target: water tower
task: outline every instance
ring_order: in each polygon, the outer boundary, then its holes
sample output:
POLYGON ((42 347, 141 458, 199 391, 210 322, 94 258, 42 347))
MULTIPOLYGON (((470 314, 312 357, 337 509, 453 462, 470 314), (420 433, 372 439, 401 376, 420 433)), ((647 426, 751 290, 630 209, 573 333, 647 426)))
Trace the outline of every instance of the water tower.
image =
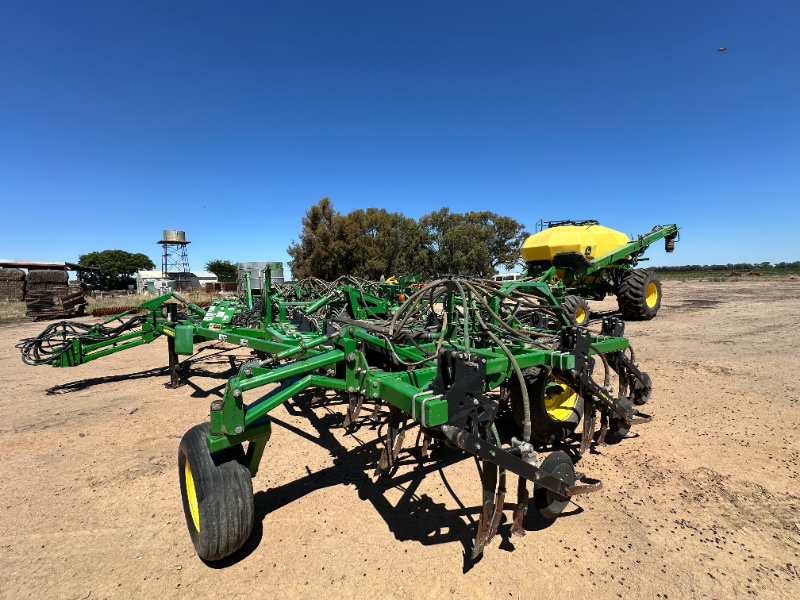
POLYGON ((189 265, 187 247, 190 242, 185 239, 185 232, 176 230, 164 230, 162 240, 157 242, 163 246, 162 274, 164 278, 168 278, 170 273, 174 273, 178 287, 189 287, 191 284, 191 275, 189 269, 189 265))

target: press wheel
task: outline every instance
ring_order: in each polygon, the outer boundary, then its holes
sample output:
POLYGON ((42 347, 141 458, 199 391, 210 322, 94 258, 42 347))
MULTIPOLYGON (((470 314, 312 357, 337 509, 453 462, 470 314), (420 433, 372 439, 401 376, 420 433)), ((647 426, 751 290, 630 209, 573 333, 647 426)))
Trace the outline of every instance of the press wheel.
MULTIPOLYGON (((565 510, 570 501, 569 497, 562 496, 546 488, 535 486, 534 495, 534 504, 544 518, 554 519, 565 510)), ((568 486, 573 486, 575 482, 575 473, 572 461, 567 453, 560 451, 556 451, 547 456, 539 467, 545 472, 564 481, 568 486)))

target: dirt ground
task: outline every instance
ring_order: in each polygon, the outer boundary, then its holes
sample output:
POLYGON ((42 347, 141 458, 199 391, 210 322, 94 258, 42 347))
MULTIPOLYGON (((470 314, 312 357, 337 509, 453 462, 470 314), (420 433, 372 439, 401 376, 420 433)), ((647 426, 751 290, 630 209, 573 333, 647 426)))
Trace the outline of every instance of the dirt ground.
MULTIPOLYGON (((162 340, 72 369, 23 366, 14 343, 44 328, 32 323, 0 326, 0 474, 0 598, 238 598, 246 596, 308 598, 564 598, 590 595, 594 598, 788 598, 800 595, 800 499, 798 425, 800 421, 800 357, 796 345, 800 323, 800 281, 718 283, 664 283, 664 306, 655 321, 626 325, 640 365, 652 376, 656 391, 646 409, 656 417, 618 445, 601 447, 581 461, 579 469, 604 481, 603 491, 581 497, 555 522, 543 519, 532 509, 526 520, 527 537, 509 537, 510 501, 499 534, 476 563, 467 559, 478 516, 480 490, 475 461, 443 449, 433 453, 440 460, 420 463, 412 434, 399 471, 392 479, 374 481, 371 475, 379 453, 373 426, 365 424, 352 435, 341 429, 345 409, 333 395, 322 406, 306 394, 273 411, 273 434, 255 481, 256 526, 246 546, 222 565, 208 566, 194 554, 183 516, 178 484, 177 445, 184 431, 206 418, 209 406, 246 352, 208 345, 194 360, 185 387, 165 390, 166 343, 162 340)), ((615 310, 615 300, 591 305, 597 311, 615 310)))

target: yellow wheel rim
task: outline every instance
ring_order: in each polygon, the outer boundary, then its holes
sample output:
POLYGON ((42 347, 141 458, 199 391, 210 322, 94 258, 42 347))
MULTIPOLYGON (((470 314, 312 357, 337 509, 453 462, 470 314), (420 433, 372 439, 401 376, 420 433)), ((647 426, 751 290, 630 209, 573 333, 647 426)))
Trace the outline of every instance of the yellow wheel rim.
POLYGON ((576 322, 580 324, 584 322, 586 317, 586 313, 583 307, 578 307, 576 311, 575 318, 576 322))
POLYGON ((195 529, 199 532, 199 510, 195 487, 191 470, 188 460, 186 460, 184 470, 186 491, 190 512, 195 529))
POLYGON ((547 385, 557 384, 563 388, 563 392, 557 393, 545 394, 545 408, 550 418, 557 421, 567 421, 574 413, 574 408, 578 398, 578 394, 564 382, 557 377, 551 375, 548 380, 547 385))
POLYGON ((651 308, 654 307, 658 299, 658 289, 654 281, 648 284, 646 291, 646 302, 647 306, 651 308))

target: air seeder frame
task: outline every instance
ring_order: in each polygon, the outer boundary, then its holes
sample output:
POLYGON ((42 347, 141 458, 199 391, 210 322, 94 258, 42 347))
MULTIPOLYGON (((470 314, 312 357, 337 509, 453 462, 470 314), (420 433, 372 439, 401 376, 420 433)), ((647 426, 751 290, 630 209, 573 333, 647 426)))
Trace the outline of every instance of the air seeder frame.
POLYGON ((141 304, 148 314, 137 316, 115 329, 107 327, 114 319, 59 344, 57 334, 23 341, 23 357, 45 356, 52 366, 73 366, 167 336, 172 384, 178 384, 177 354, 192 355, 195 344, 213 340, 248 348, 257 355, 228 380, 221 398, 211 401, 204 450, 189 443, 190 429, 181 445, 181 486, 190 534, 201 559, 216 560, 233 553, 246 539, 252 526, 252 485, 242 483, 242 470, 254 478, 272 432, 268 413, 302 391, 313 387, 318 397, 328 389, 348 397, 345 427, 357 422, 364 404, 375 406, 371 418, 378 418, 381 407, 388 407, 386 435, 375 475, 392 473, 409 426, 419 425, 423 436, 422 456, 435 441, 465 451, 481 460, 482 506, 472 557, 478 556, 497 531, 504 506, 506 471, 519 475, 512 533, 524 536, 523 520, 528 508, 528 482, 533 482, 535 505, 544 516, 557 517, 574 496, 600 490, 602 482, 574 472, 573 459, 585 453, 594 439, 598 419, 602 425, 599 440, 624 438, 633 424, 650 420, 633 407, 648 401, 652 388, 649 377, 639 370, 620 320, 608 316, 599 332, 574 326, 547 280, 506 282, 503 286, 479 279, 448 277, 402 293, 377 289, 375 294, 351 277, 318 292, 316 300, 287 301, 270 286, 269 274, 280 262, 266 266, 263 295, 254 297, 248 285, 245 298, 215 301, 207 310, 186 303, 186 313, 178 314, 177 294, 168 294, 141 304), (557 398, 565 398, 567 409, 581 414, 545 439, 537 437, 537 421, 548 417, 541 407, 557 398), (519 429, 498 430, 496 417, 506 403, 519 414, 519 429), (251 525, 232 533, 228 520, 212 517, 236 505, 242 511, 234 521, 251 525), (213 480, 230 481, 223 495, 196 491, 213 480), (596 358, 603 364, 603 384, 593 378, 596 358), (556 445, 577 442, 569 454, 556 445), (611 389, 610 373, 617 377, 618 391, 611 389), (212 512, 202 503, 220 502, 212 512), (47 338, 51 354, 45 354, 43 340, 47 338), (541 461, 539 454, 544 446, 549 454, 541 461))

